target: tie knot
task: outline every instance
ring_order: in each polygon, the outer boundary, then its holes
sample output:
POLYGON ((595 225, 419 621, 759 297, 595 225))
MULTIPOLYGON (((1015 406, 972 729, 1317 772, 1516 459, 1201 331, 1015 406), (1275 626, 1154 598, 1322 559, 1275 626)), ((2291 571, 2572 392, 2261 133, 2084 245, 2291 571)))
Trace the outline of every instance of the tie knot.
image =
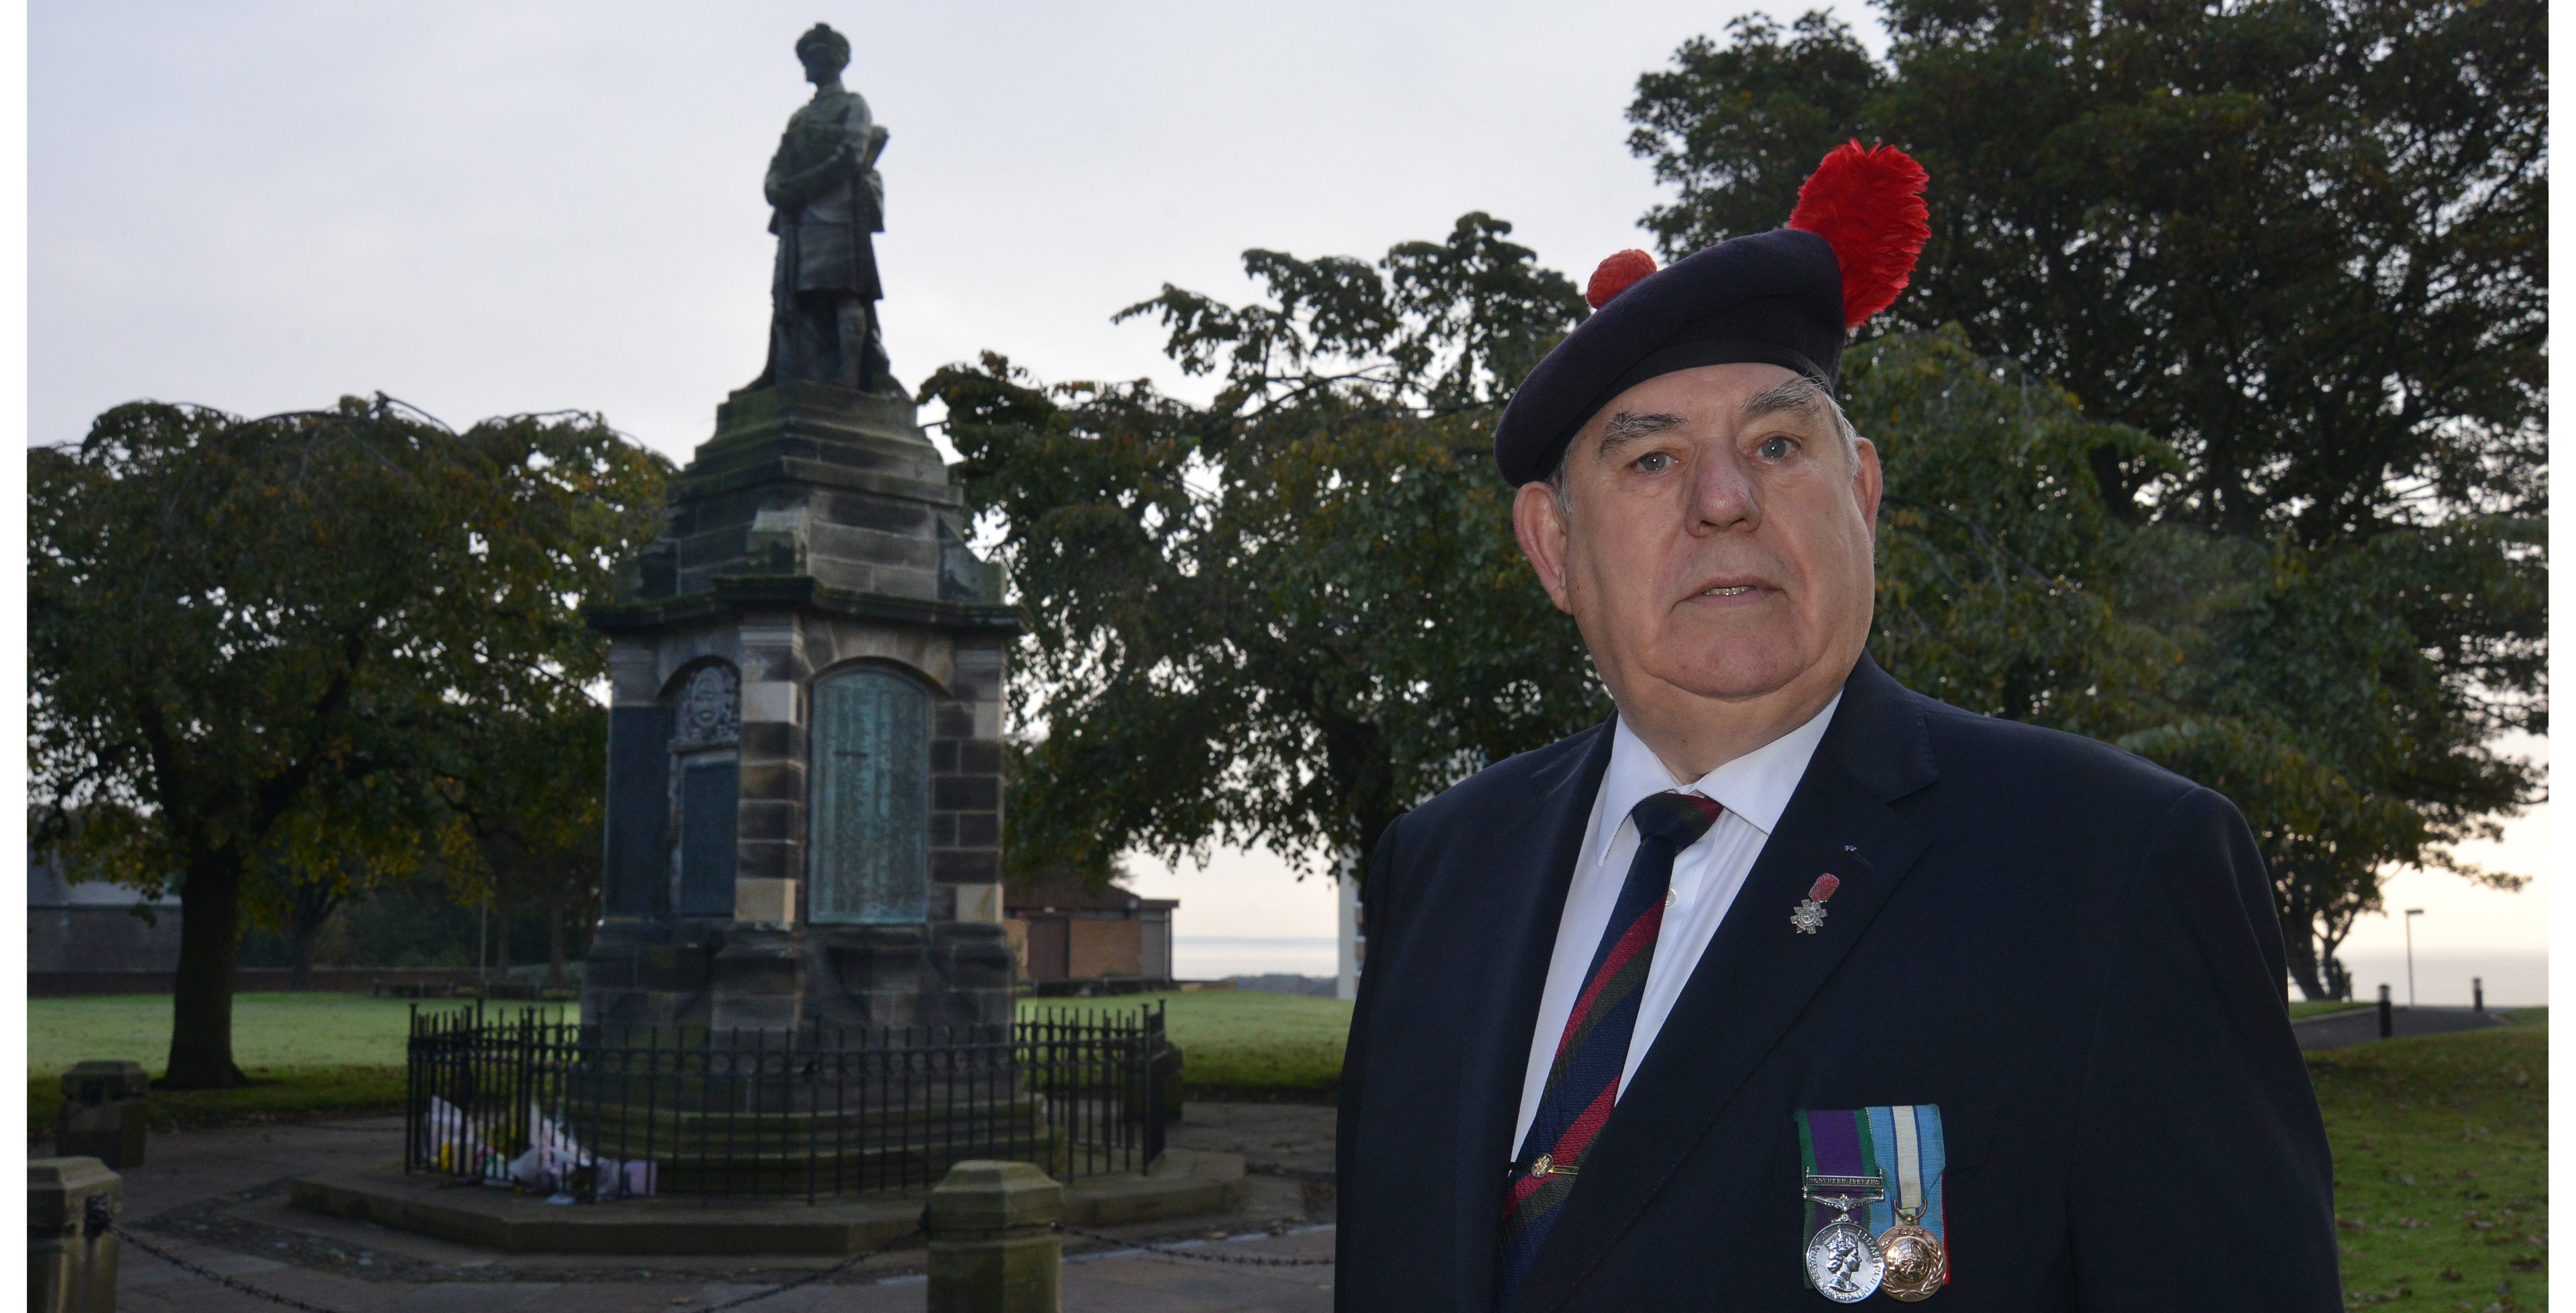
POLYGON ((1677 850, 1689 847, 1707 832, 1722 811, 1720 804, 1706 797, 1677 791, 1670 791, 1649 796, 1640 801, 1632 811, 1631 818, 1642 839, 1658 839, 1669 843, 1677 850))

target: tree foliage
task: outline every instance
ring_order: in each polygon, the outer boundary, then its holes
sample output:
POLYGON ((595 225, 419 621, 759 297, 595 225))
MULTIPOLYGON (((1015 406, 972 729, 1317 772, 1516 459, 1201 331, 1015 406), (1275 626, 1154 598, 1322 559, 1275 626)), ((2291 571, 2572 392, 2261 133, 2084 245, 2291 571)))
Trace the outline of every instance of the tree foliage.
MULTIPOLYGON (((1069 860, 1095 875, 1130 846, 1174 858, 1216 842, 1264 843, 1291 856, 1366 848, 1390 816, 1491 761, 1582 728, 1608 710, 1571 623, 1551 609, 1512 544, 1506 491, 1490 472, 1489 429, 1512 376, 1576 316, 1563 283, 1502 242, 1503 226, 1478 214, 1437 248, 1408 244, 1380 264, 1250 253, 1270 297, 1240 308, 1172 288, 1128 313, 1159 316, 1176 360, 1226 381, 1214 403, 1196 407, 1140 384, 1040 386, 999 360, 937 376, 977 507, 992 515, 1033 633, 1015 713, 1027 731, 1011 800, 1017 861, 1069 860), (1517 325, 1470 339, 1514 344, 1480 359, 1457 329, 1423 331, 1437 311, 1395 309, 1414 270, 1443 264, 1516 272, 1444 285, 1493 302, 1444 322, 1517 325)), ((2313 546, 2284 526, 2250 539, 2123 514, 2094 478, 2097 453, 2155 472, 2188 464, 2174 443, 2088 413, 2068 391, 1976 349, 1957 326, 1861 343, 1845 360, 1845 400, 1886 466, 1873 653, 1902 680, 1959 706, 2119 742, 2225 791, 2247 812, 2273 864, 2302 982, 2327 993, 2334 948, 2376 895, 2387 862, 2464 868, 2448 850, 2527 798, 2529 774, 2488 746, 2522 709, 2492 692, 2524 684, 2542 606, 2531 523, 2497 515, 2313 546)))
POLYGON ((1973 352, 1958 328, 1879 338, 1846 358, 1846 394, 1853 419, 1880 447, 1889 487, 1879 528, 1879 603, 1871 650, 1899 679, 1958 706, 2111 740, 2229 795, 2246 813, 2270 864, 2298 978, 2311 997, 2337 992, 2333 954, 2358 915, 2379 909, 2380 872, 2391 863, 2439 868, 2513 888, 2520 880, 2462 864, 2450 845, 2497 833, 2494 817, 2528 801, 2529 771, 2490 746, 2520 708, 2494 708, 2489 691, 2521 679, 2522 635, 2538 633, 2544 610, 2534 524, 2514 517, 2467 517, 2436 528, 2391 530, 2360 540, 2309 546, 2284 530, 2252 541, 2169 522, 2131 525, 2105 505, 2089 475, 2090 455, 2108 446, 2142 468, 2181 463, 2171 445, 2088 416, 2065 391, 1973 352), (2424 633, 2451 635, 2451 649, 2419 647, 2424 633))
POLYGON ((586 686, 603 677, 604 647, 574 615, 580 598, 609 588, 616 565, 653 531, 666 464, 584 415, 511 417, 457 432, 383 398, 249 421, 199 407, 136 402, 104 413, 81 444, 30 451, 31 795, 40 842, 62 847, 76 869, 154 894, 176 885, 185 913, 168 1082, 185 1088, 234 1084, 229 1005, 238 932, 262 871, 326 885, 361 869, 410 870, 425 853, 470 862, 474 836, 453 803, 493 761, 475 746, 513 717, 547 723, 596 710, 586 686))
MULTIPOLYGON (((1893 43, 1880 63, 1830 16, 1738 19, 1724 43, 1695 39, 1639 82, 1631 143, 1678 192, 1646 218, 1669 253, 1778 222, 1810 162, 1853 133, 1905 146, 1932 172, 1934 235, 1894 327, 1960 326, 1963 349, 2019 364, 2082 397, 2084 413, 2156 440, 2058 448, 2044 468, 1988 467, 1994 487, 2067 493, 2061 526, 2092 521, 2083 494, 2122 525, 2114 557, 2069 577, 2171 649, 2164 675, 2081 684, 2096 707, 2007 696, 1972 706, 2110 736, 2231 794, 2253 819, 2275 873, 2301 984, 2311 993, 2334 990, 2332 954, 2392 863, 2468 870, 2449 849, 2538 795, 2538 771, 2491 748, 2504 731, 2545 732, 2544 196, 2543 10, 2529 0, 2269 0, 2225 7, 1986 0, 1881 0, 1893 43)), ((1921 497, 1929 470, 1891 466, 1891 490, 1921 497)))
POLYGON ((1797 182, 1826 150, 1853 134, 1903 145, 1931 172, 1934 231, 1914 287, 1893 312, 1900 329, 1961 323, 1979 352, 2013 360, 2077 393, 2093 413, 2159 436, 2185 458, 2172 466, 2132 463, 2108 447, 2090 454, 2105 495, 2127 516, 2186 521, 2248 537, 2285 527, 2306 543, 2440 518, 2456 507, 2487 513, 2540 511, 2545 401, 2545 13, 2538 0, 2267 0, 2235 5, 2045 0, 1879 0, 1893 42, 1886 63, 1872 61, 1845 27, 1818 12, 1785 31, 1761 15, 1737 20, 1724 44, 1698 38, 1640 81, 1631 144, 1678 193, 1646 218, 1669 254, 1784 222, 1797 182))
MULTIPOLYGON (((1676 194, 1645 218, 1670 256, 1783 221, 1814 162, 1850 134, 1903 144, 1932 172, 1935 235, 1890 333, 1846 356, 1848 407, 1887 461, 1874 653, 1903 680, 1961 706, 2113 740, 2227 792, 2248 814, 2273 868, 2297 977, 2311 996, 2338 989, 2333 954, 2393 863, 2476 872, 2450 849, 2538 795, 2538 771, 2494 749, 2506 731, 2545 732, 2542 17, 2534 0, 2266 0, 2230 7, 1997 0, 1881 0, 1894 42, 1881 62, 1828 15, 1745 19, 1640 79, 1632 143, 1676 194)), ((1573 630, 1522 572, 1487 452, 1492 420, 1522 373, 1582 314, 1569 285, 1473 214, 1444 243, 1403 245, 1378 262, 1247 253, 1266 299, 1239 307, 1173 288, 1125 313, 1160 318, 1173 359, 1226 385, 1207 407, 1144 386, 1041 385, 998 360, 937 376, 978 509, 993 515, 1032 627, 1013 843, 1097 871, 1130 844, 1171 857, 1220 840, 1363 851, 1390 815, 1491 759, 1550 741, 1606 710, 1573 630)))
POLYGON ((1010 799, 1015 865, 1068 861, 1094 879, 1130 847, 1172 858, 1222 843, 1264 844, 1298 861, 1317 851, 1364 854, 1401 810, 1483 764, 1594 723, 1607 709, 1574 630, 1529 581, 1509 529, 1509 493, 1491 471, 1490 426, 1510 388, 1584 312, 1573 285, 1509 240, 1507 223, 1471 213, 1442 241, 1400 244, 1378 262, 1249 251, 1245 266, 1269 296, 1240 307, 1171 286, 1120 316, 1158 320, 1182 368, 1223 383, 1211 405, 1192 405, 1140 383, 1042 385, 998 358, 936 374, 922 392, 946 401, 972 508, 993 518, 1030 634, 1015 691, 1017 724, 1029 730, 1010 799))
MULTIPOLYGON (((439 783, 441 795, 473 840, 469 850, 447 873, 450 884, 475 902, 487 900, 504 928, 515 914, 534 913, 546 923, 550 973, 558 982, 565 976, 567 923, 583 922, 599 907, 604 863, 605 776, 600 764, 607 759, 607 718, 587 699, 577 703, 507 709, 479 721, 462 741, 463 765, 439 783)), ((507 965, 509 935, 499 934, 497 960, 507 965)))

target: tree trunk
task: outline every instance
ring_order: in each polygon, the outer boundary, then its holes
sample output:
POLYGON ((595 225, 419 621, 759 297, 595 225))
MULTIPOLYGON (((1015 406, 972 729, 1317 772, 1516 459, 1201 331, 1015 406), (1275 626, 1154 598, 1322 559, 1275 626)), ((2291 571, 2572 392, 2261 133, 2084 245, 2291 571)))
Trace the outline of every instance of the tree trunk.
POLYGON ((496 974, 502 978, 507 979, 510 965, 510 917, 506 909, 501 909, 495 904, 492 909, 494 952, 496 974))
POLYGON ((290 954, 290 992, 303 993, 310 991, 312 944, 317 927, 299 924, 291 928, 289 940, 290 954))
POLYGON ((560 988, 565 982, 566 950, 566 937, 562 907, 549 907, 548 914, 549 984, 560 988))
POLYGON ((180 888, 182 915, 181 940, 173 1003, 173 1024, 164 1089, 228 1089, 246 1082, 235 1062, 232 1038, 232 1006, 235 989, 244 863, 226 853, 195 856, 180 888))
POLYGON ((2311 1001, 2323 1000, 2333 996, 2325 983, 2315 938, 2311 933, 2285 936, 2290 975, 2297 984, 2303 999, 2311 1001))
POLYGON ((289 903, 290 992, 309 992, 314 942, 320 930, 339 904, 340 898, 325 886, 306 882, 292 887, 289 903))

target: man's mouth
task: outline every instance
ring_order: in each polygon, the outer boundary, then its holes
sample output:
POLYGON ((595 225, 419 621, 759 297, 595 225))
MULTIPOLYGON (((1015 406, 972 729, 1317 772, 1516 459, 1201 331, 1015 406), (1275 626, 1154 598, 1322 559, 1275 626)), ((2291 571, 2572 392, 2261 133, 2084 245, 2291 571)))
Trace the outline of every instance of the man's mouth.
POLYGON ((1714 597, 1732 597, 1753 591, 1753 585, 1718 586, 1707 590, 1700 595, 1714 597))

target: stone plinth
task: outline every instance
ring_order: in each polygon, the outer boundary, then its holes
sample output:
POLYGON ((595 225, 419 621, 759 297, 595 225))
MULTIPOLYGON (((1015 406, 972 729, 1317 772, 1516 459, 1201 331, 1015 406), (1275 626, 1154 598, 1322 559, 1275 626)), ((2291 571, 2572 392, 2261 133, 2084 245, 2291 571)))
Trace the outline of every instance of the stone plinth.
POLYGON ((104 1215, 112 1217, 121 1203, 122 1179, 93 1157, 59 1157, 29 1161, 29 1283, 31 1313, 114 1313, 120 1242, 91 1216, 94 1205, 103 1205, 104 1215))
POLYGON ((144 1164, 147 1134, 149 1078, 141 1064, 129 1061, 96 1060, 77 1063, 60 1078, 64 1100, 59 1110, 54 1146, 58 1156, 96 1158, 110 1169, 129 1170, 144 1164))
POLYGON ((980 914, 1000 879, 1002 715, 1008 646, 1019 630, 995 569, 968 550, 957 490, 906 400, 795 382, 737 393, 719 412, 717 431, 673 483, 665 531, 634 562, 625 594, 587 615, 613 642, 605 910, 584 969, 584 1018, 615 1023, 745 1029, 820 1023, 869 1027, 1008 1023, 1013 963, 1000 926, 980 914))
MULTIPOLYGON (((764 1254, 845 1255, 907 1235, 921 1222, 922 1194, 833 1197, 809 1204, 801 1197, 772 1200, 716 1200, 670 1197, 562 1207, 500 1188, 460 1188, 438 1173, 405 1173, 397 1162, 370 1167, 337 1169, 298 1178, 291 1187, 292 1206, 505 1252, 691 1256, 764 1254)), ((1064 1188, 1061 1220, 1078 1227, 1101 1228, 1235 1212, 1246 1206, 1245 1164, 1240 1155, 1173 1148, 1148 1172, 1078 1178, 1064 1188)))
POLYGON ((1061 1239, 1052 1227, 1063 1218, 1064 1188, 1033 1165, 1018 1162, 972 1161, 958 1163, 930 1194, 923 1221, 928 1235, 927 1307, 930 1313, 1055 1313, 1059 1306, 1058 1270, 1061 1262, 1061 1239))

